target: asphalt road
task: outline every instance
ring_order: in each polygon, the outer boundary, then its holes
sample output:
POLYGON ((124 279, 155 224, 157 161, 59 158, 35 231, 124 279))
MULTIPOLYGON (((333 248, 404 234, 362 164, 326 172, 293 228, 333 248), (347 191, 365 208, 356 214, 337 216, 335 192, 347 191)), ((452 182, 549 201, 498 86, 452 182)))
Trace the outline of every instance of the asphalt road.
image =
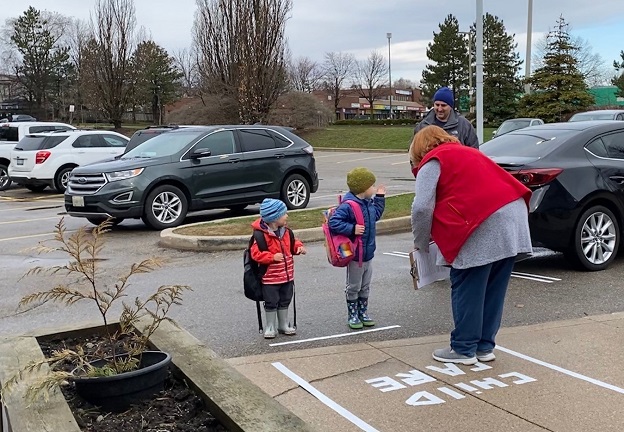
MULTIPOLYGON (((140 221, 125 221, 110 233, 101 260, 102 282, 112 285, 118 272, 137 260, 158 255, 167 260, 167 266, 152 273, 135 276, 128 291, 129 298, 146 295, 162 284, 188 284, 193 290, 184 294, 184 305, 173 310, 170 316, 223 357, 231 357, 292 349, 376 340, 395 339, 445 333, 452 328, 448 284, 443 282, 415 291, 409 274, 409 260, 403 255, 411 249, 410 234, 401 234, 378 237, 370 304, 370 311, 380 327, 399 326, 388 330, 284 346, 269 346, 275 343, 348 333, 344 295, 344 270, 331 267, 327 262, 322 244, 308 244, 308 255, 296 258, 297 315, 298 335, 293 338, 282 337, 268 343, 258 335, 254 303, 243 297, 241 284, 242 274, 242 252, 198 253, 160 249, 157 245, 158 233, 146 229, 140 221)), ((14 334, 41 327, 95 320, 98 316, 93 304, 86 303, 65 307, 50 303, 33 305, 24 309, 16 308, 20 298, 59 281, 39 276, 20 277, 35 265, 55 265, 66 261, 58 252, 41 256, 28 249, 52 237, 51 232, 63 213, 62 198, 52 192, 36 194, 15 188, 0 194, 0 293, 0 334, 14 334)), ((521 273, 511 281, 503 325, 513 326, 614 312, 624 310, 621 282, 624 269, 624 261, 620 257, 610 269, 596 273, 577 272, 570 268, 560 255, 540 250, 536 257, 517 264, 515 271, 521 273)), ((413 185, 405 155, 316 152, 318 168, 322 180, 320 190, 313 198, 311 206, 330 205, 344 189, 346 171, 355 166, 368 166, 387 185, 390 193, 410 191, 413 185)), ((211 211, 191 216, 187 223, 228 216, 228 211, 211 211)), ((68 217, 65 222, 70 231, 85 225, 85 221, 68 217)))

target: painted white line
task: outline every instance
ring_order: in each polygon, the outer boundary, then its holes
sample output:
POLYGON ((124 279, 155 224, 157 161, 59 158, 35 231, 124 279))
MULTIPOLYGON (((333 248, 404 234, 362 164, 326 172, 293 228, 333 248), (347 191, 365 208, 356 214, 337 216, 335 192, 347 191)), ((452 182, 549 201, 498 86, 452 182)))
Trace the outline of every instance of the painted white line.
POLYGON ((322 393, 309 383, 279 362, 276 362, 271 364, 278 370, 293 381, 310 394, 328 407, 359 428, 363 431, 370 432, 381 432, 376 429, 322 393))
POLYGON ((555 281, 560 281, 563 279, 546 276, 538 275, 527 273, 517 272, 513 272, 513 274, 523 276, 533 277, 537 278, 550 280, 555 281))
POLYGON ((58 205, 56 206, 50 206, 42 205, 34 207, 16 207, 10 208, 0 209, 0 212, 13 211, 21 210, 26 211, 42 209, 43 210, 58 208, 62 208, 62 203, 58 203, 58 205))
POLYGON ((52 216, 54 217, 37 218, 31 219, 27 219, 10 221, 0 222, 0 225, 13 224, 24 223, 38 221, 56 219, 58 219, 58 216, 52 216))
POLYGON ((406 156, 402 154, 391 154, 393 155, 376 156, 368 157, 364 158, 352 159, 344 161, 339 161, 335 163, 337 164, 341 164, 345 163, 362 161, 369 160, 387 158, 391 157, 402 156, 406 156))
POLYGON ((315 199, 332 198, 336 198, 336 202, 337 204, 339 194, 340 195, 342 195, 346 194, 346 192, 344 193, 336 193, 331 195, 327 195, 319 196, 314 195, 310 197, 310 200, 315 199))
POLYGON ((303 343, 322 340, 353 336, 362 335, 360 334, 382 331, 402 327, 399 325, 392 325, 394 326, 379 327, 379 328, 363 330, 347 333, 319 337, 299 340, 269 344, 270 347, 303 343))
POLYGON ((604 382, 555 365, 546 362, 506 348, 501 346, 496 346, 496 349, 511 355, 533 363, 550 369, 572 377, 618 393, 624 394, 624 388, 618 387, 604 382))
POLYGON ((406 164, 410 162, 409 160, 405 161, 397 162, 390 164, 393 165, 397 165, 406 164))
POLYGON ((320 156, 315 155, 314 158, 317 159, 331 157, 340 156, 344 156, 349 155, 352 153, 338 152, 329 152, 333 154, 328 154, 320 156))
POLYGON ((517 278, 520 279, 530 280, 545 283, 551 283, 555 282, 553 280, 543 279, 536 277, 530 277, 517 274, 514 272, 512 272, 511 277, 517 278))
MULTIPOLYGON (((38 234, 21 236, 16 237, 4 238, 0 238, 0 242, 16 240, 34 238, 47 236, 51 239, 55 238, 54 237, 54 233, 46 233, 42 234, 38 234)), ((74 230, 69 230, 65 232, 68 233, 72 233, 76 231, 74 230)))
POLYGON ((393 252, 389 253, 383 253, 383 255, 393 256, 398 257, 405 258, 409 258, 409 256, 408 255, 404 255, 401 253, 396 253, 393 252))

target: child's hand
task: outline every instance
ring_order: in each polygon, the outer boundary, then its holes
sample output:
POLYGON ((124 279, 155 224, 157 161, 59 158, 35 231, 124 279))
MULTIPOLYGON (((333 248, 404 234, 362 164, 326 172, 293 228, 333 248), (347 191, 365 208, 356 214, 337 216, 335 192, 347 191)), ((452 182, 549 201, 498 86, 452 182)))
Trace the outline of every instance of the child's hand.
POLYGON ((282 262, 284 261, 284 257, 282 253, 276 253, 273 258, 274 261, 277 262, 282 262))
POLYGON ((357 235, 363 235, 365 230, 365 226, 363 225, 356 224, 354 234, 357 235))
POLYGON ((385 195, 386 193, 386 187, 384 185, 380 185, 378 186, 376 194, 379 195, 385 195))
POLYGON ((307 252, 305 248, 306 247, 301 246, 297 249, 296 253, 299 254, 305 255, 307 252))

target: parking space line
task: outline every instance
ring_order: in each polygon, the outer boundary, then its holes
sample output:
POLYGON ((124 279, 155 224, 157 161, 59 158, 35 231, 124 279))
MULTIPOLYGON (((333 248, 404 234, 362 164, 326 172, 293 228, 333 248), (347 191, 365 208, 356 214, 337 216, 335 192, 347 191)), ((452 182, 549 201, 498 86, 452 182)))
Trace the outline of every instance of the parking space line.
POLYGON ((19 210, 27 211, 31 210, 44 209, 61 208, 62 207, 62 203, 58 202, 58 205, 53 207, 43 207, 39 206, 33 207, 29 207, 23 206, 25 207, 17 207, 5 209, 0 209, 0 212, 14 211, 19 210))
MULTIPOLYGON (((0 242, 16 240, 33 238, 47 236, 51 238, 51 239, 54 238, 54 233, 50 233, 37 234, 21 236, 16 237, 4 238, 0 238, 0 242)), ((71 230, 73 231, 66 231, 66 233, 70 233, 75 231, 71 230)))
POLYGON ((337 164, 341 164, 345 163, 362 161, 375 159, 390 158, 388 157, 406 156, 402 154, 393 154, 391 155, 375 156, 363 158, 346 160, 347 161, 339 161, 335 163, 337 164))
POLYGON ((347 333, 325 336, 306 339, 298 340, 269 344, 270 347, 304 343, 314 341, 324 340, 345 337, 359 335, 361 334, 375 332, 392 329, 402 327, 399 325, 391 325, 393 326, 379 327, 374 329, 370 329, 347 333))
POLYGON ((393 165, 397 165, 406 164, 410 162, 411 161, 407 160, 405 161, 397 162, 390 164, 393 165))
POLYGON ((45 220, 58 219, 58 216, 55 216, 51 217, 38 218, 8 221, 0 222, 0 225, 13 224, 24 223, 38 221, 45 220))
POLYGON ((624 394, 624 389, 584 375, 578 373, 549 363, 529 356, 509 349, 501 346, 495 346, 496 349, 516 357, 550 369, 572 377, 621 394, 624 394))
POLYGON ((514 274, 523 276, 540 278, 541 279, 546 279, 554 281, 560 281, 563 279, 546 276, 538 275, 528 273, 514 272, 514 274))
POLYGON ((272 366, 289 378, 306 391, 318 400, 344 418, 365 432, 381 432, 376 429, 319 391, 314 386, 292 371, 280 362, 273 362, 272 366))

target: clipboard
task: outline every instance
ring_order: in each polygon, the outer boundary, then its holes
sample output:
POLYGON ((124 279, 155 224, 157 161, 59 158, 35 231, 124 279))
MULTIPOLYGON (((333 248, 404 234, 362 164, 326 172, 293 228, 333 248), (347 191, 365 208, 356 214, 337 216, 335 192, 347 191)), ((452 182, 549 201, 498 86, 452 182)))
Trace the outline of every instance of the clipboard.
POLYGON ((437 265, 437 259, 440 254, 437 244, 430 242, 429 252, 425 252, 417 250, 410 252, 410 273, 413 279, 414 289, 418 289, 431 284, 435 282, 450 279, 450 268, 437 265))

